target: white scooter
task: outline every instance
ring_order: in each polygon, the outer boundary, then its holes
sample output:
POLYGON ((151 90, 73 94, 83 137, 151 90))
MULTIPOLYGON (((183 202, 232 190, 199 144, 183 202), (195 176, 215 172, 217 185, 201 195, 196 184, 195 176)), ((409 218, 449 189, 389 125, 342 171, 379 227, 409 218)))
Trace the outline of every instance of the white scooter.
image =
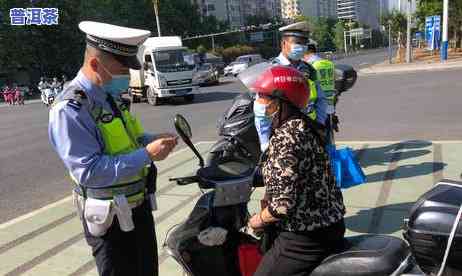
POLYGON ((41 97, 42 103, 46 105, 48 107, 53 104, 54 101, 58 93, 58 89, 56 88, 52 88, 48 87, 46 88, 40 89, 41 93, 41 97))

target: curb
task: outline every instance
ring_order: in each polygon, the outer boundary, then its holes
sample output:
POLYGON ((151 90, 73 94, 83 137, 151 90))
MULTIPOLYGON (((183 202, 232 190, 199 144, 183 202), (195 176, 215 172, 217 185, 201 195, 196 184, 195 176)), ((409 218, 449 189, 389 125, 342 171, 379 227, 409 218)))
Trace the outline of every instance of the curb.
POLYGON ((402 65, 405 67, 383 68, 376 69, 372 68, 365 68, 360 70, 358 75, 362 76, 373 75, 384 74, 403 73, 407 72, 430 71, 438 71, 454 69, 462 68, 462 63, 458 62, 453 64, 450 63, 446 64, 430 64, 421 66, 409 65, 402 65))

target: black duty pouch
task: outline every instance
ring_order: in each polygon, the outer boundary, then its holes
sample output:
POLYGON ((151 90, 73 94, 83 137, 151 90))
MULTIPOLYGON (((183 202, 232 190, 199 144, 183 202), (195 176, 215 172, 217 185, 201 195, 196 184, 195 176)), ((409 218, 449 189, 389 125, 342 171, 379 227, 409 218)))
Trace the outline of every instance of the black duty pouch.
POLYGON ((157 209, 157 201, 155 195, 157 188, 157 168, 153 162, 151 162, 146 179, 146 187, 147 197, 146 197, 149 201, 151 209, 151 211, 156 211, 157 209))

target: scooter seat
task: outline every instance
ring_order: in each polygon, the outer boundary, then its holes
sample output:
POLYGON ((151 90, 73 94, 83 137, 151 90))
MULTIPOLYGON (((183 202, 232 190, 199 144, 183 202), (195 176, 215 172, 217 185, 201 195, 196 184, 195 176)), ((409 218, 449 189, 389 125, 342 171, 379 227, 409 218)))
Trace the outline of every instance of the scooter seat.
POLYGON ((410 253, 408 245, 402 240, 396 237, 380 235, 360 235, 346 238, 346 248, 341 252, 327 257, 311 274, 311 276, 381 276, 390 275, 397 270, 410 253))

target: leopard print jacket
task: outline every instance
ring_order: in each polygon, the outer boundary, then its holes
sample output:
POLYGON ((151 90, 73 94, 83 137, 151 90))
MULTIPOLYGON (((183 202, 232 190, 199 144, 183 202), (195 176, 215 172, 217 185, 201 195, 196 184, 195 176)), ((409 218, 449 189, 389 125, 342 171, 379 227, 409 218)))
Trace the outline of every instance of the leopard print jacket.
POLYGON ((275 130, 270 140, 269 148, 262 161, 262 175, 266 190, 266 197, 269 201, 268 209, 273 216, 281 219, 276 225, 283 231, 304 232, 326 227, 341 220, 346 212, 341 191, 335 184, 335 178, 332 174, 328 155, 306 120, 296 118, 287 120, 282 126, 275 130))

